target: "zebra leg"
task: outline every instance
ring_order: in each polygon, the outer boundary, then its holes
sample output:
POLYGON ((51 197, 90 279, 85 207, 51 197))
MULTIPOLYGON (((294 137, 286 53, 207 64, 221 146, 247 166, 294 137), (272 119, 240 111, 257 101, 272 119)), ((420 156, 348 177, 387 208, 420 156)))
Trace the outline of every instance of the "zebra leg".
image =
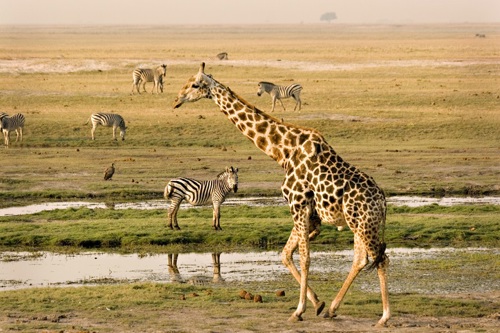
POLYGON ((95 134, 96 126, 93 126, 91 130, 91 134, 92 140, 95 140, 95 134))
POLYGON ((4 141, 4 145, 7 146, 9 145, 9 132, 7 130, 3 130, 4 141))
POLYGON ((220 204, 216 203, 214 203, 213 212, 213 229, 216 230, 222 230, 222 228, 220 226, 220 204))
POLYGON ((178 224, 177 215, 180 205, 183 200, 182 197, 180 200, 176 199, 172 199, 171 205, 169 211, 169 226, 173 231, 173 229, 177 230, 181 230, 181 229, 178 224))
POLYGON ((273 112, 275 108, 276 100, 276 99, 274 96, 272 99, 272 107, 271 112, 273 112))
POLYGON ((296 101, 296 104, 294 110, 294 112, 297 108, 298 106, 298 111, 302 110, 301 109, 301 101, 300 96, 295 96, 295 95, 293 96, 296 101))
POLYGON ((286 109, 281 99, 278 99, 280 102, 282 106, 284 111, 286 111, 286 109))
POLYGON ((23 128, 21 127, 19 129, 20 139, 21 143, 23 140, 23 128))
POLYGON ((116 128, 114 125, 112 128, 113 136, 113 140, 117 141, 116 136, 116 128))
POLYGON ((147 92, 145 88, 145 86, 147 82, 145 81, 144 80, 143 87, 143 92, 147 92))

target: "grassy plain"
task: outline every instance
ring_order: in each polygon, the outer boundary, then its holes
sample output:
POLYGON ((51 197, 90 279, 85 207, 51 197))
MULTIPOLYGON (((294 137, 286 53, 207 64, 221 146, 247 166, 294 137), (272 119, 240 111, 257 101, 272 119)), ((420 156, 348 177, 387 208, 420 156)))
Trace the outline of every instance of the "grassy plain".
POLYGON ((0 187, 3 206, 50 199, 102 198, 124 200, 143 198, 159 198, 167 180, 178 175, 210 179, 227 165, 240 167, 241 195, 278 195, 282 174, 277 164, 259 151, 220 113, 214 103, 207 100, 172 110, 171 105, 178 91, 203 60, 207 62, 207 71, 261 109, 270 111, 270 97, 256 97, 257 81, 268 80, 280 84, 299 82, 304 86, 302 97, 304 106, 300 113, 291 111, 293 103, 286 99, 287 112, 277 108, 274 115, 296 124, 318 128, 342 157, 373 176, 388 194, 416 194, 435 195, 458 194, 498 194, 500 155, 499 27, 494 25, 390 26, 306 26, 198 27, 0 27, 0 107, 2 112, 26 114, 25 140, 1 151, 0 187), (168 65, 164 95, 131 95, 133 69, 138 66, 154 66, 163 63, 168 65), (128 127, 126 142, 112 142, 109 128, 98 128, 96 141, 90 141, 90 125, 84 125, 92 112, 115 112, 124 116, 128 127), (116 160, 117 172, 112 182, 102 182, 103 169, 116 160), (223 50, 229 53, 229 61, 216 61, 214 55, 223 50), (474 38, 477 30, 486 31, 487 38, 474 38))
MULTIPOLYGON (((300 82, 304 87, 302 112, 292 112, 293 102, 286 100, 287 112, 277 108, 273 115, 292 123, 319 129, 342 157, 374 177, 388 194, 456 195, 499 195, 500 166, 500 25, 367 26, 333 25, 198 27, 162 26, 140 27, 0 27, 0 112, 26 114, 25 140, 0 150, 0 207, 59 200, 97 200, 107 202, 159 198, 168 179, 182 175, 210 179, 227 165, 240 167, 240 195, 279 195, 282 173, 277 164, 255 148, 208 100, 186 105, 175 111, 170 107, 178 91, 204 60, 207 64, 207 72, 264 111, 270 110, 270 97, 256 97, 257 81, 266 80, 281 84, 300 82), (133 69, 138 66, 150 67, 164 63, 168 65, 164 95, 131 95, 133 69), (126 141, 114 142, 109 129, 98 128, 96 141, 90 141, 90 125, 84 125, 92 112, 115 112, 124 116, 128 127, 126 141), (118 169, 112 182, 102 181, 103 170, 114 160, 118 169), (215 61, 215 55, 223 50, 229 53, 229 61, 215 61), (475 33, 485 33, 487 38, 475 38, 475 33)), ((78 288, 43 288, 1 292, 0 329, 30 332, 67 332, 310 331, 371 331, 381 308, 378 295, 354 286, 334 323, 314 317, 310 308, 305 322, 292 325, 285 321, 296 306, 297 290, 289 275, 285 281, 209 287, 140 283, 78 288), (262 304, 244 302, 235 296, 240 288, 262 292, 266 301, 262 304), (274 298, 273 291, 285 285, 290 288, 285 298, 274 298)), ((132 252, 186 251, 185 242, 202 250, 211 247, 252 248, 281 246, 292 225, 286 208, 223 207, 222 233, 210 232, 210 209, 181 211, 181 232, 173 233, 165 230, 165 210, 135 211, 72 209, 21 216, 0 218, 0 249, 76 251, 90 249, 132 252)), ((445 208, 433 206, 422 209, 390 207, 386 237, 390 246, 413 246, 498 247, 498 207, 490 206, 445 208)), ((393 316, 390 332, 425 332, 462 331, 495 332, 499 309, 498 293, 462 294, 392 294, 393 316)), ((351 248, 352 233, 325 226, 315 247, 351 248)), ((496 274, 497 262, 470 256, 465 277, 481 282, 481 274, 496 274), (474 270, 474 263, 479 262, 486 271, 474 270)), ((338 289, 342 278, 312 276, 312 282, 324 301, 338 289)), ((447 273, 463 270, 449 262, 438 262, 430 272, 444 281, 447 273)), ((429 263, 421 262, 418 270, 391 274, 421 274, 429 263)))

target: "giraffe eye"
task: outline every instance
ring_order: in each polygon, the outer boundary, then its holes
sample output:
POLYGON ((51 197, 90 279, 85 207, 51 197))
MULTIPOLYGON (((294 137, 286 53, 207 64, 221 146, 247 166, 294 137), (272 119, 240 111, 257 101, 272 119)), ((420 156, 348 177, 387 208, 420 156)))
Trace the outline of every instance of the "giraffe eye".
POLYGON ((197 89, 198 87, 199 89, 199 85, 197 84, 193 84, 192 87, 193 88, 197 89))

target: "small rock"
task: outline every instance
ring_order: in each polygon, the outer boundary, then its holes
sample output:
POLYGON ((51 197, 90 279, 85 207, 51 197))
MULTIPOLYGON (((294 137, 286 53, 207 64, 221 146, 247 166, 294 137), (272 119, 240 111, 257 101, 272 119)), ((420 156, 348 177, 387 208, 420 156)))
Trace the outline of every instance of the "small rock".
POLYGON ((244 290, 241 290, 239 293, 239 297, 242 299, 244 299, 246 294, 248 293, 244 290))
POLYGON ((253 300, 255 300, 253 301, 257 303, 261 303, 263 302, 262 297, 261 295, 255 295, 253 300))
POLYGON ((251 293, 247 292, 245 296, 245 299, 248 300, 253 300, 254 297, 251 293))
POLYGON ((285 291, 283 290, 277 290, 276 292, 276 296, 281 297, 285 296, 285 291))

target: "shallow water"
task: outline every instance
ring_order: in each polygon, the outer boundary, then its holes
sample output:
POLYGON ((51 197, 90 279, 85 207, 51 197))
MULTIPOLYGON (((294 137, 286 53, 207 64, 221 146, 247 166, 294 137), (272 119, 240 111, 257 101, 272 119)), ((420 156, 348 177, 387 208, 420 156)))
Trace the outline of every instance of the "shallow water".
MULTIPOLYGON (((289 282, 293 281, 291 275, 281 262, 280 252, 274 251, 267 252, 229 253, 220 253, 217 261, 215 254, 201 253, 164 254, 141 256, 137 254, 85 253, 68 255, 45 252, 34 253, 22 252, 8 252, 0 253, 0 290, 55 286, 77 286, 93 284, 124 283, 142 281, 148 281, 168 283, 189 283, 199 285, 218 283, 242 283, 250 281, 264 281, 283 279, 289 282)), ((462 249, 446 248, 424 249, 393 248, 387 250, 390 260, 391 292, 400 293, 408 292, 433 293, 485 292, 499 290, 500 286, 499 272, 481 271, 475 256, 479 256, 484 260, 499 263, 500 249, 470 248, 462 249), (450 261, 453 265, 442 264, 450 261)), ((319 278, 340 282, 347 276, 352 262, 353 250, 345 250, 330 252, 311 252, 311 273, 319 278)), ((371 273, 361 273, 356 282, 363 289, 374 291, 378 290, 378 282, 375 271, 371 273)), ((297 255, 293 258, 297 263, 297 255)))
MULTIPOLYGON (((6 216, 30 214, 51 210, 73 208, 86 207, 92 209, 100 208, 101 209, 109 208, 118 209, 167 209, 169 203, 165 200, 153 200, 144 202, 118 203, 108 204, 110 203, 97 203, 80 201, 70 202, 54 202, 38 204, 20 207, 10 207, 0 209, 0 216, 6 216)), ((444 206, 480 204, 487 204, 500 205, 500 197, 455 197, 431 198, 412 196, 394 196, 387 199, 388 203, 393 205, 415 207, 436 204, 444 206)), ((233 206, 242 205, 246 205, 254 207, 263 206, 279 206, 286 205, 285 200, 281 197, 250 197, 246 198, 228 198, 223 205, 233 206)), ((193 208, 194 207, 186 203, 182 203, 180 209, 193 208)))

